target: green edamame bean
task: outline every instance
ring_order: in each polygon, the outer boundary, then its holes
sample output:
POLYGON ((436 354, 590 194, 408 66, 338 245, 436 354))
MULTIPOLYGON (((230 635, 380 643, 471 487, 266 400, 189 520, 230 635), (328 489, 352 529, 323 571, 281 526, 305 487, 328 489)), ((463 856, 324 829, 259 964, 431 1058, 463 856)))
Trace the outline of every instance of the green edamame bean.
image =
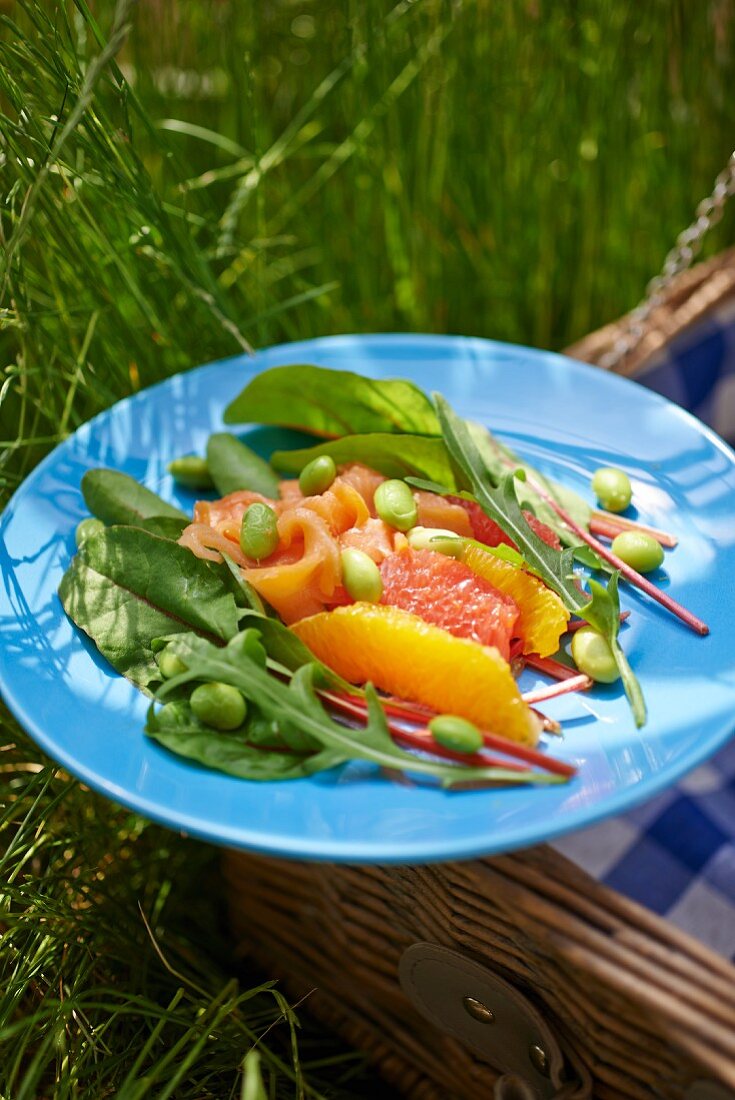
POLYGON ((378 516, 388 525, 402 532, 407 531, 415 526, 418 518, 418 511, 412 490, 406 482, 398 479, 389 479, 379 485, 375 493, 374 502, 378 516))
POLYGON ((164 728, 175 728, 179 726, 191 724, 185 702, 182 699, 164 704, 158 711, 156 715, 156 720, 159 727, 164 728))
POLYGON ((192 454, 176 458, 169 463, 168 470, 176 482, 185 487, 193 489, 201 489, 212 488, 213 483, 206 460, 199 456, 192 454))
POLYGON ((596 470, 591 481, 591 487, 602 507, 611 512, 621 512, 629 506, 632 496, 632 488, 629 478, 621 469, 604 467, 596 470))
POLYGON ((335 479, 337 474, 335 462, 329 455, 321 455, 309 462, 302 470, 299 477, 299 486, 304 496, 311 496, 321 494, 329 488, 335 479))
POLYGON ((161 675, 165 680, 173 678, 185 672, 187 667, 181 659, 171 651, 166 648, 156 655, 156 660, 161 675))
POLYGON ((579 671, 587 675, 597 682, 606 683, 613 683, 620 677, 620 673, 607 640, 591 626, 585 626, 575 632, 572 639, 571 650, 572 656, 579 671))
POLYGON ((191 694, 190 703, 194 715, 204 724, 221 731, 229 731, 238 728, 244 721, 247 711, 246 700, 235 687, 218 681, 199 685, 191 694))
POLYGON ((92 517, 88 517, 81 521, 77 526, 75 532, 75 541, 77 548, 81 547, 83 542, 105 529, 105 524, 99 519, 92 517))
POLYGON ((664 550, 658 541, 648 534, 634 531, 625 531, 614 537, 611 548, 613 553, 639 573, 648 573, 660 567, 664 560, 664 550))
POLYGON ((342 575, 343 584, 349 595, 355 600, 377 603, 382 596, 383 586, 381 575, 378 566, 367 554, 360 550, 351 548, 343 551, 341 555, 342 575))
POLYGON ((276 513, 271 507, 261 502, 255 502, 248 507, 242 518, 239 542, 243 552, 249 558, 259 561, 270 556, 278 548, 279 538, 276 513))
POLYGON ((407 539, 412 549, 419 550, 429 549, 442 554, 461 560, 464 552, 465 540, 454 532, 444 529, 416 526, 407 532, 407 539))
POLYGON ((468 720, 457 716, 449 715, 440 715, 430 720, 428 727, 434 739, 439 744, 451 750, 461 753, 473 753, 479 750, 483 744, 483 737, 478 727, 468 720))

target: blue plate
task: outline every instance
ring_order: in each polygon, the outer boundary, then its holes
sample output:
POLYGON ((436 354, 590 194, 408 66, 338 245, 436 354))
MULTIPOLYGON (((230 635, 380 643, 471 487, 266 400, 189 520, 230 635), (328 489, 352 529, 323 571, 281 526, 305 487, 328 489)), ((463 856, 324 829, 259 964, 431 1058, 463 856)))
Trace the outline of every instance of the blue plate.
POLYGON ((219 362, 176 377, 120 403, 79 430, 41 463, 12 499, 0 526, 2 666, 0 684, 10 708, 43 748, 63 766, 111 798, 172 827, 221 843, 294 857, 344 861, 415 862, 478 856, 536 843, 619 812, 674 782, 723 743, 735 723, 735 455, 710 431, 673 404, 635 384, 555 355, 468 338, 388 335, 335 337, 275 347, 256 356, 219 362), (63 614, 56 589, 74 551, 73 529, 86 512, 79 488, 84 471, 100 465, 121 469, 180 505, 190 508, 193 498, 177 492, 165 469, 172 456, 203 449, 209 433, 222 427, 222 409, 254 374, 268 367, 295 361, 347 368, 375 377, 405 377, 445 394, 459 412, 484 421, 542 470, 589 496, 589 473, 599 465, 618 465, 630 473, 640 519, 676 533, 681 545, 668 555, 659 583, 711 625, 711 636, 701 639, 637 591, 625 588, 622 602, 633 611, 622 641, 643 685, 649 708, 648 726, 637 732, 619 687, 608 687, 546 703, 546 712, 564 721, 565 737, 552 750, 579 765, 579 777, 562 788, 455 792, 388 781, 369 768, 353 766, 299 781, 257 784, 200 769, 165 751, 143 736, 146 699, 110 668, 63 614))

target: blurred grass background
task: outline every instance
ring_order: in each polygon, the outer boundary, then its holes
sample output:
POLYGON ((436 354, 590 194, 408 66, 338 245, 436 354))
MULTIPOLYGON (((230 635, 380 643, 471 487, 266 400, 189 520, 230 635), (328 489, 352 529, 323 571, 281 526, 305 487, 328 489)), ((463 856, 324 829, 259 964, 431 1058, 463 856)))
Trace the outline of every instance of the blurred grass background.
MULTIPOLYGON (((253 346, 343 331, 415 330, 469 333, 557 349, 632 307, 733 148, 734 0, 577 0, 561 4, 543 0, 400 0, 149 0, 144 4, 0 0, 0 505, 49 448, 102 407, 173 372, 253 346)), ((215 854, 115 809, 54 770, 8 717, 3 724, 0 919, 0 1098, 177 1098, 371 1095, 371 1079, 355 1058, 309 1028, 301 1034, 302 1066, 291 1044, 293 1016, 272 991, 249 997, 257 978, 242 970, 236 987, 215 887, 201 891, 215 864, 215 854), (246 1052, 262 1033, 262 1073, 246 1052)), ((732 213, 711 235, 709 252, 733 241, 732 213)))

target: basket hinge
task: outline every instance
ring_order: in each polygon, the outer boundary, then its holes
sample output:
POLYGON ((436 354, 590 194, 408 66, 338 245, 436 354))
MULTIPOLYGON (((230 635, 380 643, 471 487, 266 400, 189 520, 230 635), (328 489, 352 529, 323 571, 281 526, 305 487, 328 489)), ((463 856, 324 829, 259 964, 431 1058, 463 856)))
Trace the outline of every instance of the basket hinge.
POLYGON ((503 1074, 496 1084, 495 1100, 584 1100, 592 1095, 590 1083, 569 1079, 569 1068, 554 1034, 536 1007, 516 988, 485 967, 450 949, 427 943, 417 943, 405 950, 399 965, 399 977, 402 988, 419 1012, 441 1030, 466 1044, 503 1074))

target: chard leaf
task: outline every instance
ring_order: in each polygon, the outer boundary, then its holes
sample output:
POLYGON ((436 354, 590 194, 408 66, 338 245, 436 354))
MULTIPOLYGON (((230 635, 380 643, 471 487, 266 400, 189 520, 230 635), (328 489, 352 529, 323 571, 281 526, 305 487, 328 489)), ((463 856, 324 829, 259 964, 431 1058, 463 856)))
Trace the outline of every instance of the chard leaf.
POLYGON ((239 606, 244 606, 254 611, 259 615, 266 616, 266 608, 260 596, 250 583, 243 576, 239 567, 226 552, 221 551, 221 555, 233 587, 236 593, 236 600, 239 606))
POLYGON ((254 377, 224 411, 225 423, 259 423, 299 429, 327 438, 351 434, 375 432, 438 435, 439 427, 434 410, 427 396, 412 382, 400 380, 373 380, 351 372, 331 370, 311 365, 293 365, 272 368, 254 377))
POLYGON ((618 590, 619 571, 615 571, 610 578, 606 588, 594 579, 588 581, 592 599, 578 612, 582 617, 605 637, 613 653, 637 728, 641 727, 645 724, 647 715, 645 702, 640 685, 619 643, 620 609, 618 590))
POLYGON ((107 524, 132 524, 155 517, 170 517, 189 522, 185 513, 161 499, 158 495, 141 485, 133 478, 121 472, 103 468, 86 471, 82 479, 81 488, 84 499, 91 513, 107 524))
POLYGON ((130 525, 144 530, 150 533, 174 542, 178 541, 185 527, 189 524, 190 520, 186 518, 181 519, 170 516, 154 516, 148 519, 141 520, 130 525))
POLYGON ((444 444, 440 438, 414 435, 394 435, 382 433, 352 435, 331 442, 321 443, 311 448, 276 452, 272 456, 273 465, 287 473, 298 474, 307 463, 321 455, 330 455, 337 465, 359 462, 389 477, 404 478, 408 475, 414 475, 450 485, 454 484, 453 472, 444 444))
POLYGON ((497 487, 492 484, 483 459, 465 422, 455 414, 447 402, 437 393, 435 400, 447 448, 456 464, 461 468, 470 485, 477 501, 489 517, 494 520, 512 540, 529 568, 560 596, 568 610, 579 613, 586 600, 576 585, 571 566, 571 550, 560 553, 546 543, 532 530, 523 514, 516 492, 516 479, 513 473, 506 472, 497 487))
POLYGON ((268 720, 255 712, 241 729, 231 732, 215 731, 201 723, 193 714, 187 700, 169 704, 157 713, 150 708, 145 733, 171 751, 205 766, 240 778, 257 781, 268 781, 301 778, 343 763, 345 757, 328 751, 312 752, 297 752, 287 748, 280 738, 277 723, 268 720))
POLYGON ((223 496, 239 490, 250 490, 272 499, 277 499, 279 495, 279 480, 270 464, 230 433, 214 433, 208 440, 206 454, 208 469, 217 491, 223 496))
POLYGON ((391 738, 378 697, 371 685, 367 686, 368 713, 366 727, 355 730, 335 721, 325 710, 314 691, 315 666, 311 664, 301 666, 293 675, 290 684, 285 684, 244 655, 234 656, 232 643, 223 649, 190 634, 174 640, 169 645, 187 666, 186 672, 164 684, 157 693, 157 700, 162 701, 183 684, 193 681, 226 682, 239 689, 248 700, 255 704, 266 718, 291 725, 321 745, 331 758, 365 760, 382 767, 433 776, 445 785, 481 781, 553 783, 563 778, 549 773, 513 772, 502 768, 454 765, 415 756, 398 748, 391 738))
POLYGON ((221 578, 203 562, 183 547, 138 528, 114 526, 87 539, 62 579, 59 594, 66 612, 79 628, 89 635, 112 666, 143 690, 160 677, 153 655, 153 639, 194 630, 213 638, 226 640, 237 633, 239 612, 233 596, 221 578))

